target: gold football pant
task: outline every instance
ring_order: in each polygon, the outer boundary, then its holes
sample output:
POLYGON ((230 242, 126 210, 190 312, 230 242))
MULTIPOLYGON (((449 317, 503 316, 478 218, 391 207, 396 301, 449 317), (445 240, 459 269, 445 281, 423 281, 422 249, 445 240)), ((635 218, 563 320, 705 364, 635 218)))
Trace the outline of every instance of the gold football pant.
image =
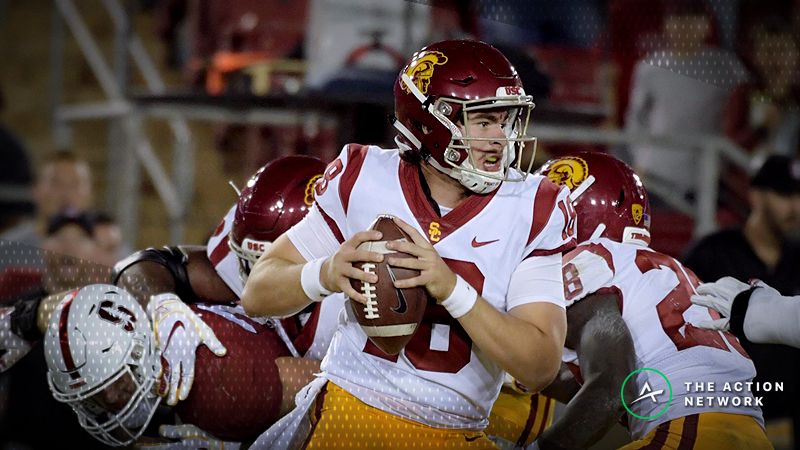
POLYGON ((717 450, 721 449, 730 450, 762 450, 773 449, 763 429, 753 417, 744 415, 720 413, 701 413, 675 419, 661 424, 641 439, 624 446, 619 450, 717 450))
POLYGON ((519 447, 523 447, 533 442, 552 423, 555 400, 539 394, 525 394, 517 392, 509 388, 503 387, 499 396, 492 408, 489 420, 489 425, 485 431, 488 436, 501 438, 519 447))
POLYGON ((328 382, 316 399, 311 411, 312 430, 304 449, 385 449, 389 450, 412 449, 498 449, 482 431, 459 430, 435 428, 388 413, 364 403, 332 382, 328 382))

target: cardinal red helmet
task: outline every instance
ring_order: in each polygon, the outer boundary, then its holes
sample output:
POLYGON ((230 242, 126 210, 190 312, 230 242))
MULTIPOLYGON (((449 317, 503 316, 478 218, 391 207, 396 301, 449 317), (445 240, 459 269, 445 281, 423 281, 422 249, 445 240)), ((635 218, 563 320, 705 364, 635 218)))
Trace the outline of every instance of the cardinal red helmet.
POLYGON ((583 242, 594 237, 605 237, 618 242, 628 242, 649 245, 650 239, 650 208, 647 193, 641 180, 628 165, 610 155, 597 152, 582 152, 567 156, 548 161, 536 172, 545 175, 556 184, 568 186, 572 192, 571 196, 578 220, 578 241, 583 242))
POLYGON ((480 194, 494 190, 504 180, 521 181, 529 170, 521 171, 522 152, 526 142, 533 141, 535 150, 535 139, 525 137, 531 110, 534 105, 530 96, 526 95, 517 72, 501 52, 486 43, 472 40, 448 40, 432 44, 417 52, 399 74, 394 89, 396 119, 394 125, 399 133, 396 140, 401 151, 415 153, 441 171, 460 181, 467 188, 480 194), (478 169, 470 150, 472 142, 483 139, 466 135, 459 129, 458 124, 465 124, 468 112, 504 108, 509 112, 503 127, 506 138, 502 159, 502 168, 498 173, 478 169), (516 161, 516 171, 510 168, 516 161))
POLYGON ((271 162, 260 169, 248 182, 240 194, 228 242, 231 249, 238 257, 242 276, 246 278, 252 266, 275 239, 301 220, 306 215, 314 201, 313 187, 316 181, 323 173, 326 165, 319 159, 307 156, 287 156, 271 162))

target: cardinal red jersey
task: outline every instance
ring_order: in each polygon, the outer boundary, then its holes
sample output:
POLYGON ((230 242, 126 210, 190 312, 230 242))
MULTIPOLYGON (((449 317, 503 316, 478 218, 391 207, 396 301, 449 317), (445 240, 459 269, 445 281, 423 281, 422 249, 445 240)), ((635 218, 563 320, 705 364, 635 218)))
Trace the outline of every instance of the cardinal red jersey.
POLYGON ((278 419, 282 396, 282 388, 275 359, 282 356, 290 356, 288 349, 271 326, 266 321, 249 318, 240 306, 213 304, 195 304, 190 307, 209 325, 227 350, 226 356, 216 357, 205 345, 197 348, 194 381, 188 398, 178 403, 175 410, 183 422, 194 424, 219 438, 240 441, 253 439, 270 426, 278 419))

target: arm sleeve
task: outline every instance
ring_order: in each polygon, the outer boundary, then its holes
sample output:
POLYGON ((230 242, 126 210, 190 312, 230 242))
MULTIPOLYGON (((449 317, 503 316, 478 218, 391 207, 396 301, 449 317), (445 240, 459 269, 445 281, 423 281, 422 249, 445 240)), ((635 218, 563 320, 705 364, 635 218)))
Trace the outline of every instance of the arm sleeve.
POLYGON ((328 165, 322 177, 316 183, 314 189, 315 203, 325 221, 340 243, 346 239, 347 233, 347 215, 350 196, 354 185, 360 174, 362 165, 367 157, 369 146, 354 144, 346 144, 337 158, 328 165))
POLYGON ((580 245, 564 257, 563 272, 563 278, 566 306, 568 307, 591 294, 603 293, 605 289, 614 290, 613 283, 615 272, 613 257, 610 251, 600 243, 592 242, 587 242, 580 245))
POLYGON ((524 252, 527 258, 564 253, 574 248, 576 244, 576 218, 573 206, 569 198, 569 189, 565 187, 560 188, 547 179, 543 179, 538 187, 533 208, 533 216, 527 245, 524 252))
POLYGON ((311 207, 309 212, 302 220, 287 231, 287 236, 292 243, 304 258, 308 261, 332 255, 338 250, 340 243, 329 226, 316 204, 311 207))
POLYGON ((777 291, 771 288, 756 288, 752 293, 745 317, 743 330, 746 337, 752 342, 761 343, 786 344, 800 349, 800 300, 800 296, 790 297, 783 296, 777 291))
POLYGON ((563 308, 565 304, 563 283, 561 275, 562 255, 560 253, 550 255, 525 259, 516 269, 512 275, 507 296, 507 311, 523 304, 541 302, 556 304, 563 308))
POLYGON ((347 205, 352 187, 360 171, 360 167, 367 153, 367 146, 348 144, 343 148, 338 157, 327 166, 323 176, 316 183, 314 188, 315 202, 307 216, 287 232, 287 236, 305 259, 310 260, 332 255, 346 238, 347 226, 347 205))

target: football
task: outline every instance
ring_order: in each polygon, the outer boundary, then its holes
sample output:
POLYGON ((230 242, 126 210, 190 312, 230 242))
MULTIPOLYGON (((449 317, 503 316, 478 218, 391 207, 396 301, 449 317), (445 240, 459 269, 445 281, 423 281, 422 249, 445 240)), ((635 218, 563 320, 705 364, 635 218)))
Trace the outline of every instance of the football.
POLYGON ((352 308, 361 327, 372 342, 381 350, 390 355, 397 355, 413 336, 422 320, 429 297, 427 290, 423 287, 398 289, 393 285, 394 280, 412 278, 419 275, 419 271, 389 266, 387 261, 389 257, 415 257, 405 253, 394 252, 386 248, 386 243, 395 240, 406 240, 411 242, 411 238, 395 224, 391 216, 383 215, 377 218, 370 229, 380 231, 383 237, 381 241, 373 241, 362 243, 359 249, 385 254, 384 262, 378 263, 357 263, 353 265, 364 271, 377 274, 379 280, 374 284, 351 279, 351 287, 367 297, 367 303, 363 304, 350 300, 352 308))

